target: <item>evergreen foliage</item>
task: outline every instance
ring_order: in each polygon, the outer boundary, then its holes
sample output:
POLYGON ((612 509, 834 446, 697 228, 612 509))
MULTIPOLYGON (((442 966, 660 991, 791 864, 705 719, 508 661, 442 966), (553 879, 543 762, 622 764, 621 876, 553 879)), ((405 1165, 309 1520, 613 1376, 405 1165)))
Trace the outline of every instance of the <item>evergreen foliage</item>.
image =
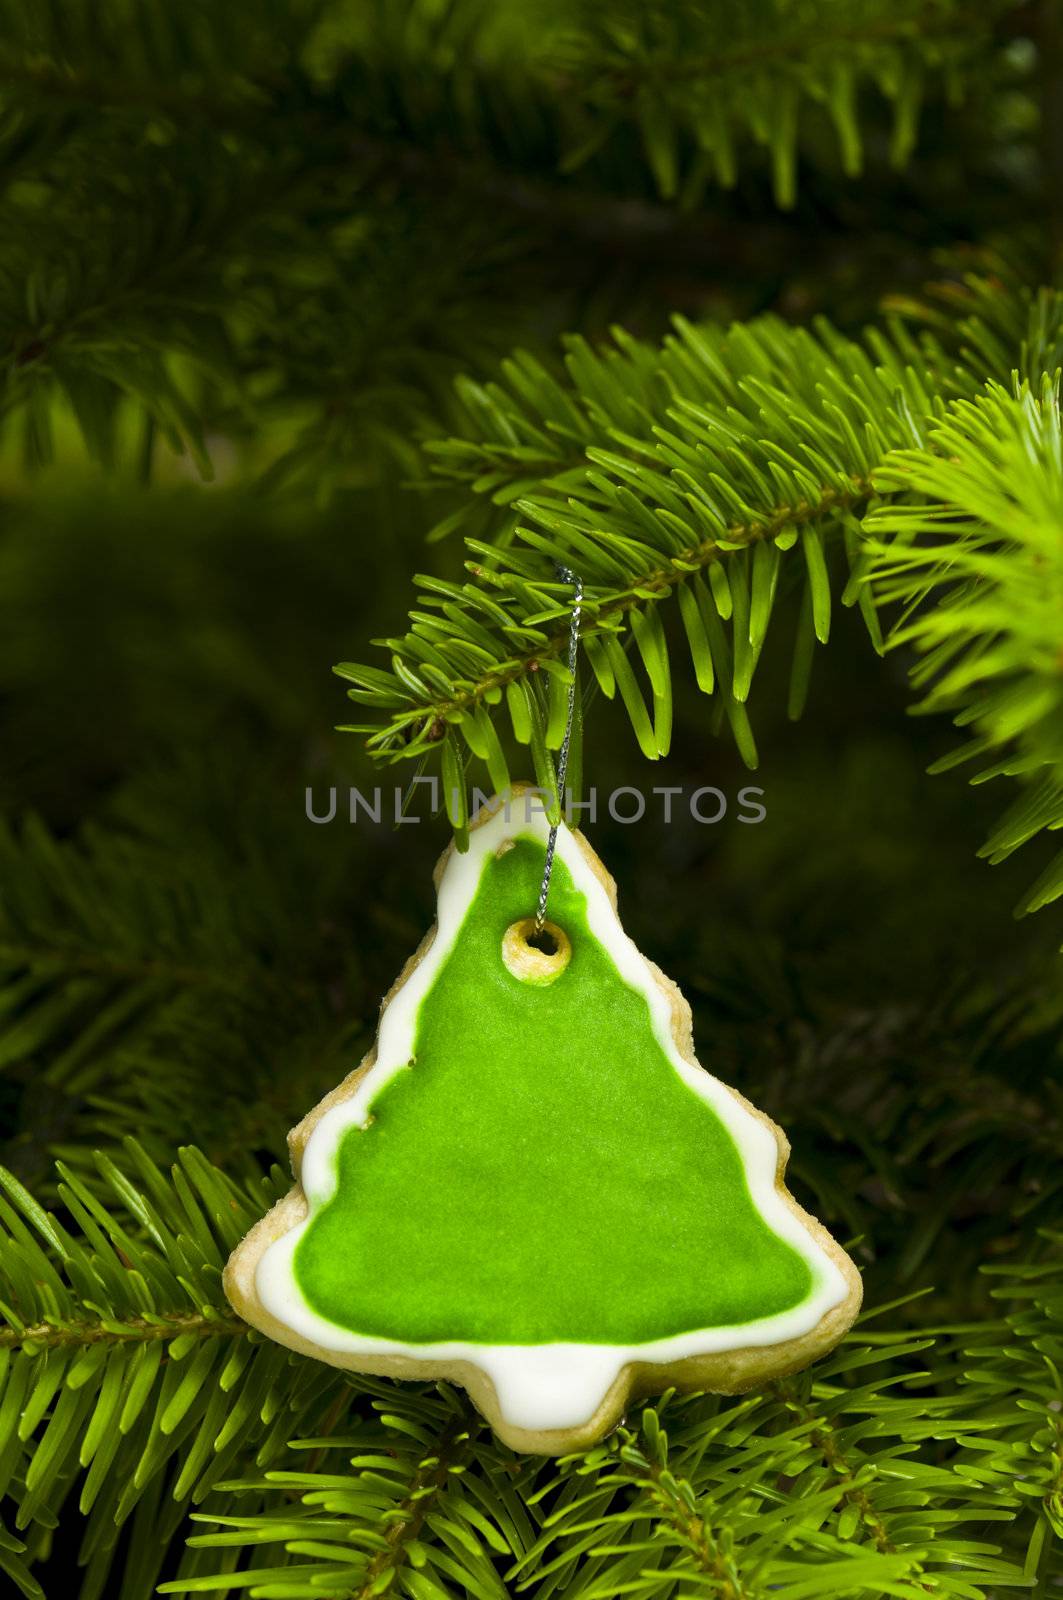
MULTIPOLYGON (((953 709, 983 735, 970 752, 998 757, 984 776, 1039 774, 985 846, 998 860, 1043 828, 1060 827, 1058 667, 1054 621, 1063 573, 1054 533, 1059 505, 1058 401, 1050 387, 1062 331, 1058 297, 1021 291, 992 307, 996 326, 976 314, 918 340, 899 322, 854 341, 822 322, 812 331, 767 318, 725 329, 680 323, 660 349, 617 335, 617 348, 596 353, 578 338, 570 343, 565 387, 535 358, 520 354, 503 365, 503 383, 461 386, 475 435, 435 445, 436 468, 533 524, 505 521, 501 550, 472 537, 471 580, 460 586, 428 578, 422 602, 442 613, 417 611, 406 637, 390 641, 392 674, 343 663, 352 699, 392 713, 384 725, 353 725, 384 758, 421 756, 440 743, 452 821, 469 812, 458 772, 479 759, 494 790, 510 780, 491 710, 505 701, 506 733, 528 749, 539 785, 556 797, 552 758, 564 733, 566 595, 542 557, 579 571, 585 582, 583 642, 597 685, 609 699, 619 692, 643 756, 653 761, 669 752, 673 718, 668 644, 658 606, 675 594, 697 686, 720 701, 748 767, 758 763, 746 705, 778 591, 797 567, 803 594, 793 647, 788 709, 797 717, 805 704, 815 645, 830 636, 832 544, 839 547, 847 576, 840 599, 863 610, 875 647, 883 648, 877 606, 906 599, 915 612, 890 640, 929 652, 913 671, 916 684, 951 666, 923 709, 953 709), (986 350, 1013 376, 1013 395, 984 376, 986 350), (938 522, 947 524, 946 545, 929 548, 918 539, 938 522), (1044 390, 1039 409, 1027 393, 1031 379, 1044 390), (943 584, 947 594, 932 611, 927 600, 943 584)), ((1047 870, 1024 903, 1029 910, 1063 893, 1063 857, 1047 870)))
POLYGON ((1063 888, 1061 699, 1063 314, 1056 255, 1063 209, 1063 18, 1056 0, 577 0, 0 1, 0 592, 0 1138, 0 1572, 12 1594, 143 1600, 155 1593, 420 1600, 611 1600, 1055 1596, 1063 1583, 1063 1205, 1059 982, 1051 929, 1063 888), (567 589, 555 562, 584 578, 584 644, 569 785, 763 783, 770 821, 760 828, 624 827, 602 814, 595 841, 620 881, 627 926, 692 999, 701 1058, 788 1128, 794 1189, 851 1245, 865 1272, 867 1310, 850 1339, 812 1370, 743 1398, 665 1395, 592 1452, 557 1462, 517 1457, 496 1443, 458 1390, 347 1377, 261 1341, 225 1305, 220 1272, 231 1247, 285 1186, 284 1134, 371 1043, 377 1002, 432 918, 430 868, 448 829, 349 826, 346 788, 439 773, 459 842, 474 792, 529 775, 552 792, 567 700, 567 589), (341 665, 363 738, 334 741, 327 664, 383 636, 374 665, 341 665), (336 822, 309 822, 303 793, 340 795, 336 822))

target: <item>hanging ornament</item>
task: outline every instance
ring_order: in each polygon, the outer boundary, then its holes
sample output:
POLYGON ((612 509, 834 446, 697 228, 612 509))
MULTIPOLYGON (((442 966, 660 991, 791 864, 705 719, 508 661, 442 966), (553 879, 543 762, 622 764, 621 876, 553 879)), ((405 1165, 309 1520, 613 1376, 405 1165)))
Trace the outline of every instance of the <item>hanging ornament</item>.
POLYGON ((557 1454, 591 1445, 617 1422, 630 1398, 676 1387, 738 1393, 805 1366, 843 1337, 860 1307, 861 1279, 846 1253, 784 1188, 788 1141, 771 1120, 700 1067, 693 1055, 690 1010, 681 993, 635 946, 618 921, 614 883, 583 837, 563 825, 555 832, 520 790, 480 812, 464 855, 449 847, 437 868, 438 920, 384 1002, 376 1049, 294 1129, 289 1139, 296 1185, 248 1235, 227 1264, 224 1287, 234 1307, 250 1324, 287 1346, 342 1368, 405 1379, 446 1379, 463 1385, 501 1439, 518 1450, 557 1454), (550 840, 554 843, 548 920, 540 901, 550 840))

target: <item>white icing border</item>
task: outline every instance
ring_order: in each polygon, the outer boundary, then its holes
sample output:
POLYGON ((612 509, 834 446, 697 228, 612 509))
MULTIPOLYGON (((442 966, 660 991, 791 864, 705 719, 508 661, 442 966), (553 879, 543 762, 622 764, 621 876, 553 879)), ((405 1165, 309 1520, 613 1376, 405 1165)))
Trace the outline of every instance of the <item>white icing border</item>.
MULTIPOLYGON (((745 1324, 705 1329, 635 1346, 562 1343, 539 1345, 485 1345, 458 1342, 415 1344, 353 1334, 325 1319, 307 1304, 294 1277, 291 1259, 311 1216, 270 1245, 259 1260, 255 1282, 262 1305, 279 1321, 324 1350, 369 1356, 400 1356, 424 1361, 472 1363, 490 1376, 506 1423, 525 1430, 572 1429, 590 1420, 623 1367, 632 1361, 670 1363, 686 1357, 778 1343, 808 1334, 849 1292, 845 1277, 780 1195, 776 1182, 778 1150, 774 1132, 705 1070, 683 1059, 673 1038, 671 1006, 644 957, 625 932, 604 888, 569 829, 562 823, 556 849, 586 901, 588 926, 609 952, 622 978, 646 998, 657 1040, 680 1077, 712 1107, 738 1146, 753 1201, 772 1230, 796 1249, 812 1270, 813 1286, 807 1298, 791 1310, 745 1324)), ((436 935, 428 951, 388 1005, 381 1018, 376 1061, 350 1098, 333 1106, 318 1120, 304 1151, 300 1178, 312 1211, 327 1203, 336 1188, 335 1159, 342 1137, 351 1126, 367 1126, 371 1101, 412 1058, 419 1007, 452 949, 481 877, 484 860, 507 839, 532 835, 545 842, 550 826, 532 794, 519 796, 471 830, 469 851, 451 853, 439 886, 436 935)))

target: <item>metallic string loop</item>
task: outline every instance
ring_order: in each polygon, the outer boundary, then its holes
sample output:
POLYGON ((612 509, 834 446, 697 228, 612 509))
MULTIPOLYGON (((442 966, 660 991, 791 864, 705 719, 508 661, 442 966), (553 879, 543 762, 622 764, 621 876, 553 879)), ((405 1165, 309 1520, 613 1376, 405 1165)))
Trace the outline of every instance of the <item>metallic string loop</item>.
MULTIPOLYGON (((563 815, 565 806, 565 783, 574 716, 576 689, 576 667, 579 643, 583 586, 581 578, 566 567, 558 564, 556 569, 559 580, 572 585, 574 592, 570 623, 567 665, 571 675, 568 691, 566 725, 557 765, 557 802, 563 815)), ((535 937, 541 936, 543 929, 559 824, 554 824, 549 833, 543 876, 535 918, 535 937)))

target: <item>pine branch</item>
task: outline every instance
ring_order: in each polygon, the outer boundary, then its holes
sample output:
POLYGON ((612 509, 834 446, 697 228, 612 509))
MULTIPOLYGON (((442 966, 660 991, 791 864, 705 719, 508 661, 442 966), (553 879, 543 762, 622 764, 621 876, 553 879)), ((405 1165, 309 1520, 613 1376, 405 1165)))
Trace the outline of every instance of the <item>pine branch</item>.
MULTIPOLYGON (((729 334, 682 324, 660 352, 624 337, 618 350, 599 356, 575 342, 568 361, 574 388, 565 392, 547 371, 526 356, 508 365, 506 387, 496 385, 473 396, 488 437, 478 450, 459 440, 441 452, 442 468, 505 502, 515 497, 510 474, 534 465, 555 439, 582 445, 587 467, 548 475, 540 491, 517 502, 539 527, 520 531, 521 545, 489 549, 472 540, 474 581, 459 588, 432 580, 428 600, 443 616, 415 612, 412 633, 391 642, 394 675, 346 664, 337 670, 356 685, 351 698, 393 712, 383 728, 368 727, 372 752, 389 760, 423 755, 444 738, 453 755, 455 734, 488 766, 496 789, 509 779, 486 709, 505 695, 516 741, 530 746, 538 783, 554 792, 548 749, 558 747, 563 727, 552 711, 567 674, 553 658, 563 643, 563 588, 551 580, 549 561, 578 569, 585 582, 584 628, 590 666, 608 698, 620 688, 643 752, 652 759, 667 750, 671 702, 668 657, 655 604, 676 591, 698 682, 708 693, 719 685, 743 755, 756 763, 745 705, 776 593, 781 553, 800 543, 808 603, 804 636, 826 638, 831 607, 823 538, 840 534, 867 497, 870 476, 890 441, 917 438, 937 403, 921 378, 905 367, 906 350, 877 343, 878 368, 863 348, 824 329, 819 339, 767 319, 729 334), (634 645, 651 681, 653 720, 615 642, 628 615, 635 618, 634 645), (542 667, 551 679, 551 694, 536 694, 526 680, 542 667), (711 588, 699 575, 708 566, 711 588)), ((808 682, 802 644, 795 698, 808 682)), ((848 541, 849 562, 860 561, 856 544, 848 541)))
MULTIPOLYGON (((162 1586, 163 1593, 202 1593, 236 1587, 297 1597, 319 1595, 323 1584, 356 1600, 387 1592, 429 1600, 448 1592, 452 1581, 486 1600, 503 1600, 505 1593, 491 1560, 510 1551, 514 1530, 508 1527, 518 1475, 483 1438, 483 1427, 464 1398, 444 1386, 369 1384, 381 1416, 351 1436, 299 1440, 293 1448, 314 1453, 307 1469, 272 1471, 261 1486, 253 1479, 229 1486, 237 1495, 272 1489, 274 1505, 253 1515, 199 1514, 197 1521, 217 1523, 222 1531, 193 1535, 190 1547, 217 1561, 220 1554, 245 1555, 247 1564, 227 1565, 225 1572, 196 1571, 162 1586), (477 1469, 510 1485, 498 1505, 482 1494, 488 1483, 471 1476, 477 1469), (324 1452, 344 1451, 352 1471, 320 1471, 324 1452)), ((518 1523, 526 1514, 516 1508, 518 1523)))
POLYGON ((752 1600, 761 1592, 760 1587, 747 1584, 733 1555, 733 1530, 725 1528, 722 1539, 699 1512, 691 1485, 668 1470, 667 1442, 661 1434, 657 1412, 648 1408, 643 1414, 642 1424, 646 1447, 652 1454, 652 1459, 639 1445, 634 1436, 624 1433, 620 1453, 622 1462, 642 1478, 643 1490, 657 1524, 658 1537, 673 1537, 696 1573, 709 1579, 709 1590, 724 1600, 752 1600))
POLYGON ((770 147, 776 200, 785 207, 795 199, 797 133, 801 114, 817 103, 827 107, 849 176, 861 171, 862 143, 856 110, 863 81, 874 81, 894 103, 892 157, 900 165, 914 143, 920 72, 929 65, 959 79, 967 61, 983 56, 994 23, 1010 9, 1007 5, 984 8, 916 0, 883 13, 876 4, 817 6, 795 21, 790 7, 779 0, 709 10, 690 0, 681 5, 615 6, 607 13, 585 11, 584 33, 574 51, 578 60, 593 62, 585 94, 599 117, 638 119, 647 156, 663 194, 700 195, 709 169, 724 186, 736 181, 736 146, 744 135, 770 147), (681 147, 683 135, 699 147, 700 162, 681 147), (774 105, 761 98, 770 84, 774 105))
POLYGON ((467 1451, 470 1427, 478 1426, 467 1410, 466 1416, 456 1418, 443 1430, 432 1452, 419 1463, 408 1493, 388 1521, 383 1548, 379 1549, 369 1563, 355 1600, 366 1600, 392 1586, 394 1579, 410 1556, 410 1547, 418 1540, 426 1519, 445 1489, 455 1468, 459 1468, 467 1451))
MULTIPOLYGON (((180 1450, 175 1530, 191 1498, 214 1492, 209 1519, 221 1530, 195 1537, 171 1594, 246 1588, 279 1596, 311 1596, 327 1585, 361 1597, 382 1591, 429 1600, 455 1582, 490 1600, 506 1593, 497 1563, 511 1562, 509 1581, 547 1597, 580 1565, 574 1593, 586 1600, 631 1593, 662 1600, 680 1582, 736 1600, 813 1595, 983 1596, 1021 1581, 1047 1547, 1034 1530, 1054 1518, 1059 1459, 1050 1449, 1036 1476, 1037 1505, 1023 1488, 1052 1410, 1031 1414, 1025 1398, 1057 1393, 1054 1367, 1037 1353, 1060 1283, 1054 1262, 1011 1274, 1012 1334, 1027 1353, 1018 1367, 1000 1353, 999 1328, 978 1329, 980 1376, 965 1379, 972 1353, 954 1340, 955 1366, 938 1359, 933 1389, 913 1361, 927 1350, 926 1338, 859 1334, 814 1371, 758 1396, 673 1398, 643 1412, 640 1438, 628 1430, 582 1458, 518 1464, 471 1425, 467 1404, 444 1387, 367 1383, 380 1415, 345 1438, 332 1433, 340 1414, 335 1376, 246 1337, 210 1307, 224 1251, 253 1215, 244 1199, 194 1154, 185 1154, 171 1187, 131 1145, 136 1187, 103 1162, 100 1191, 68 1178, 63 1200, 86 1234, 83 1245, 6 1178, 8 1244, 0 1253, 21 1350, 5 1381, 28 1383, 21 1435, 43 1428, 19 1495, 24 1526, 68 1493, 77 1470, 89 1469, 81 1499, 90 1515, 90 1548, 103 1537, 102 1517, 126 1519, 180 1450), (265 1466, 285 1447, 290 1423, 316 1412, 325 1431, 303 1438, 310 1468, 225 1482, 224 1467, 264 1429, 258 1457, 265 1466), (1016 1525, 1007 1547, 964 1541, 963 1523, 1016 1525), (122 1330, 101 1348, 83 1327, 113 1320, 84 1308, 105 1303, 122 1330), (99 1456, 115 1481, 97 1514, 92 1465, 99 1456), (350 1472, 322 1471, 324 1451, 350 1457, 350 1472), (170 1364, 144 1369, 145 1354, 167 1343, 170 1364), (145 1289, 163 1299, 149 1315, 138 1302, 145 1289), (229 1508, 250 1496, 267 1504, 239 1514, 229 1508), (265 1400, 280 1384, 289 1395, 285 1406, 265 1400), (1029 1285, 1036 1299, 1033 1317, 1020 1307, 1029 1285), (42 1326, 74 1341, 37 1340, 42 1326), (147 1329, 156 1314, 164 1317, 165 1335, 147 1329), (272 1545, 267 1567, 256 1552, 272 1545)), ((114 1540, 103 1539, 92 1583, 101 1581, 114 1540)))
POLYGON ((737 151, 748 140, 770 148, 779 203, 792 204, 799 118, 825 105, 849 174, 861 168, 861 132, 857 109, 864 85, 873 85, 894 107, 893 157, 900 164, 911 152, 923 78, 940 78, 952 89, 982 69, 997 24, 1012 12, 1007 0, 976 8, 963 0, 906 0, 902 7, 863 0, 860 7, 819 0, 794 24, 789 6, 773 0, 718 10, 698 4, 596 7, 484 7, 474 0, 434 8, 418 0, 342 13, 335 8, 280 7, 285 26, 280 38, 204 7, 195 29, 173 29, 166 61, 138 8, 114 7, 99 38, 38 25, 29 56, 17 53, 25 31, 20 6, 10 5, 9 45, 0 68, 9 85, 102 109, 151 111, 241 132, 262 115, 289 116, 288 137, 317 128, 342 109, 360 121, 359 137, 391 141, 404 129, 392 147, 401 163, 404 147, 453 150, 455 126, 466 148, 481 149, 498 170, 518 173, 547 150, 555 173, 580 165, 621 172, 628 150, 638 148, 660 194, 699 200, 711 171, 724 186, 735 182, 737 151), (219 62, 236 63, 235 85, 218 71, 219 62), (395 86, 416 82, 415 95, 395 86))
MULTIPOLYGON (((533 414, 540 404, 550 427, 602 441, 585 445, 589 468, 547 480, 543 497, 520 502, 546 531, 520 534, 537 552, 473 550, 489 559, 472 565, 476 582, 460 588, 434 583, 428 598, 444 612, 439 622, 419 612, 406 639, 392 642, 395 677, 345 664, 338 671, 357 685, 351 698, 396 712, 380 731, 370 727, 370 749, 389 759, 424 754, 455 726, 478 758, 492 750, 483 706, 545 665, 558 685, 565 674, 552 659, 563 643, 562 625, 544 633, 541 624, 563 616, 558 587, 546 575, 544 557, 579 570, 585 582, 584 631, 598 683, 611 699, 619 682, 643 751, 652 758, 666 749, 670 699, 666 652, 654 608, 658 598, 689 584, 694 598, 682 613, 700 685, 710 691, 720 682, 744 753, 752 755, 744 707, 775 591, 779 547, 791 547, 804 525, 803 551, 817 599, 808 627, 824 636, 829 614, 820 524, 838 526, 849 506, 859 501, 871 463, 834 425, 838 371, 823 348, 767 322, 736 348, 735 373, 723 367, 719 337, 684 327, 664 352, 665 374, 656 395, 651 352, 628 341, 622 355, 598 359, 578 348, 572 360, 592 386, 575 406, 533 362, 512 368, 521 400, 497 389, 484 397, 494 408, 493 431, 511 441, 502 454, 540 450, 541 425, 533 414), (816 422, 806 415, 793 429, 781 418, 781 395, 748 369, 790 362, 799 350, 812 377, 807 387, 816 422), (652 629, 634 637, 654 689, 655 727, 651 727, 638 687, 616 656, 614 637, 622 616, 647 611, 652 629), (631 438, 641 409, 628 398, 639 378, 648 403, 661 405, 669 431, 631 438), (834 433, 834 446, 816 444, 814 474, 801 463, 813 425, 834 433), (759 538, 777 545, 754 563, 741 549, 759 538), (699 382, 705 368, 722 376, 719 398, 699 382), (763 441, 764 412, 784 431, 782 439, 763 441), (727 560, 735 583, 724 577, 719 551, 738 548, 727 560), (721 627, 738 606, 731 645, 721 627), (711 592, 699 580, 698 569, 710 563, 711 592), (523 636, 531 646, 514 656, 510 641, 523 636), (748 640, 738 629, 756 609, 748 640), (606 650, 593 649, 597 633, 605 635, 606 650), (778 506, 781 486, 791 504, 778 506)), ((560 744, 561 726, 525 684, 516 702, 507 694, 515 738, 531 745, 538 783, 553 792, 547 748, 560 744)), ((896 432, 906 426, 891 409, 888 386, 871 374, 876 426, 896 432)), ((492 470, 477 476, 478 485, 501 496, 496 448, 487 445, 492 470)), ((504 787, 506 764, 494 748, 490 781, 504 787)), ((470 471, 456 448, 459 471, 470 471)))
MULTIPOLYGON (((856 478, 848 491, 825 490, 816 502, 772 507, 764 521, 728 524, 720 539, 707 539, 676 554, 669 565, 650 566, 629 580, 628 585, 595 606, 594 615, 581 629, 582 641, 616 633, 615 619, 669 596, 670 591, 735 550, 751 547, 761 540, 771 543, 792 530, 833 518, 839 513, 862 506, 871 495, 871 480, 856 478)), ((492 704, 495 691, 524 680, 544 666, 545 661, 561 659, 568 649, 569 628, 546 632, 542 645, 474 681, 451 700, 432 700, 405 714, 397 726, 404 731, 411 724, 460 722, 483 706, 492 704)), ((467 567, 474 578, 491 582, 495 569, 470 562, 467 567)), ((354 675, 355 669, 343 666, 336 669, 342 676, 354 675)), ((442 736, 442 730, 435 727, 434 740, 442 736)), ((544 584, 541 591, 544 601, 548 595, 544 584)))
MULTIPOLYGON (((881 603, 902 603, 906 615, 892 642, 915 649, 921 659, 911 674, 914 685, 927 691, 918 709, 947 712, 975 737, 936 765, 942 771, 974 758, 981 762, 973 783, 1004 775, 1020 778, 1022 792, 980 853, 999 862, 1043 831, 1063 827, 1063 685, 1059 669, 1063 573, 1056 535, 1063 509, 1063 469, 1058 385, 1046 377, 1037 396, 1025 386, 1014 396, 995 384, 974 401, 960 402, 932 432, 932 453, 889 457, 877 481, 883 487, 920 500, 881 508, 867 520, 874 558, 871 575, 881 603)), ((1033 911, 1063 895, 1063 856, 1056 856, 1023 901, 1019 911, 1033 911)))
POLYGON ((279 3, 266 19, 200 5, 159 32, 156 8, 109 0, 95 29, 6 0, 0 73, 14 129, 7 148, 0 129, 0 180, 8 179, 4 251, 0 257, 0 344, 11 356, 0 411, 24 430, 27 462, 50 461, 56 408, 73 413, 89 454, 110 466, 126 410, 209 476, 208 433, 245 438, 251 415, 268 420, 283 406, 300 425, 268 483, 332 485, 366 474, 366 439, 378 446, 378 465, 418 471, 409 433, 423 432, 460 360, 492 359, 522 320, 513 298, 542 304, 544 264, 559 237, 586 241, 589 281, 600 281, 604 256, 717 266, 722 245, 737 267, 793 253, 795 235, 766 222, 691 217, 687 208, 703 194, 713 162, 727 184, 748 141, 770 148, 780 199, 791 199, 799 117, 827 108, 848 167, 860 163, 863 87, 876 86, 897 109, 896 155, 910 144, 923 83, 956 85, 983 70, 999 0, 982 30, 959 0, 928 7, 865 0, 861 17, 819 0, 785 53, 761 41, 787 37, 786 9, 766 0, 725 20, 699 6, 637 8, 631 27, 550 5, 483 7, 478 0, 341 8, 279 3), (327 217, 333 217, 336 270, 317 286, 317 307, 307 307, 305 272, 327 217), (475 273, 497 309, 493 328, 472 288, 475 273))
POLYGON ((988 1484, 1002 1484, 1021 1497, 1034 1516, 1023 1552, 1026 1581, 1046 1593, 1058 1568, 1063 1538, 1063 1477, 1061 1467, 1063 1396, 1059 1360, 1059 1332, 1063 1310, 1063 1234, 1045 1229, 1038 1260, 995 1264, 985 1269, 1000 1286, 994 1296, 1007 1308, 1007 1334, 1004 1338, 986 1326, 960 1330, 954 1343, 963 1353, 966 1368, 964 1381, 972 1398, 981 1401, 980 1410, 992 1439, 978 1440, 981 1451, 979 1477, 988 1484), (1000 1406, 1001 1391, 1009 1395, 1010 1405, 1000 1406))
MULTIPOLYGON (((411 1600, 431 1600, 451 1580, 484 1597, 532 1591, 543 1600, 556 1593, 597 1600, 628 1594, 661 1597, 688 1592, 747 1597, 836 1594, 867 1600, 885 1593, 918 1600, 928 1594, 973 1597, 1026 1582, 1019 1555, 1037 1524, 1036 1514, 1016 1516, 1021 1495, 1010 1442, 993 1442, 1000 1426, 977 1416, 957 1369, 939 1368, 934 1394, 922 1394, 929 1376, 910 1365, 930 1341, 882 1333, 868 1343, 864 1333, 819 1367, 811 1390, 808 1378, 793 1379, 769 1394, 741 1398, 667 1397, 586 1457, 512 1465, 505 1454, 472 1442, 463 1472, 449 1475, 445 1521, 430 1510, 386 1589, 411 1600), (984 1542, 988 1522, 1008 1537, 1007 1548, 984 1542), (482 1562, 488 1551, 504 1567, 500 1577, 482 1562), (978 1524, 978 1542, 964 1541, 964 1523, 978 1524), (508 1520, 520 1510, 534 1519, 523 1529, 508 1520), (985 1474, 986 1449, 1000 1470, 985 1474), (887 1514, 896 1533, 884 1533, 887 1514)), ((234 1583, 274 1595, 365 1594, 365 1568, 353 1553, 364 1544, 379 1555, 381 1509, 407 1531, 408 1486, 435 1464, 448 1420, 448 1400, 405 1386, 385 1391, 387 1448, 370 1432, 327 1444, 350 1455, 353 1472, 273 1474, 275 1491, 298 1491, 301 1510, 286 1502, 258 1515, 210 1517, 222 1530, 195 1538, 196 1549, 245 1553, 248 1565, 171 1584, 169 1592, 207 1592, 234 1583), (270 1566, 259 1565, 257 1551, 271 1545, 270 1566)), ((1013 1388, 997 1379, 993 1391, 997 1419, 1007 1416, 1013 1388)), ((317 1439, 300 1446, 321 1454, 317 1439)))
POLYGON ((146 1318, 78 1320, 67 1321, 58 1326, 47 1322, 19 1327, 0 1328, 0 1349, 25 1348, 41 1349, 90 1346, 112 1343, 139 1343, 189 1336, 195 1338, 240 1337, 246 1334, 247 1327, 236 1317, 174 1312, 146 1318))
MULTIPOLYGON (((875 584, 878 602, 919 601, 961 568, 985 569, 984 539, 999 538, 1007 512, 1001 493, 1043 497, 1018 444, 995 469, 1016 479, 979 511, 994 527, 975 542, 955 522, 965 511, 968 469, 942 466, 941 454, 966 448, 983 366, 1011 362, 1036 371, 1059 347, 1062 323, 1058 295, 992 292, 974 280, 953 323, 915 343, 900 323, 857 344, 821 324, 815 338, 768 318, 727 332, 682 324, 659 350, 619 334, 617 349, 598 354, 572 341, 566 385, 526 354, 507 363, 502 382, 460 391, 477 437, 436 446, 438 470, 531 520, 492 546, 470 537, 469 581, 460 586, 425 578, 422 600, 441 614, 416 610, 406 637, 381 641, 392 653, 392 673, 345 662, 335 670, 352 683, 351 698, 383 714, 383 724, 355 724, 373 754, 389 762, 442 751, 446 807, 460 838, 469 812, 467 766, 483 762, 488 790, 509 786, 509 763, 497 728, 503 699, 512 740, 529 748, 537 785, 559 806, 552 759, 564 733, 566 589, 552 580, 549 567, 566 566, 584 578, 583 635, 589 666, 607 698, 619 691, 643 755, 652 760, 668 752, 673 715, 669 649, 658 605, 675 592, 698 687, 720 696, 746 763, 757 763, 746 704, 777 594, 803 565, 804 593, 791 677, 790 714, 805 703, 814 644, 828 638, 831 604, 828 546, 843 545, 850 571, 842 603, 859 603, 876 646, 881 641, 867 576, 877 532, 947 525, 946 541, 930 557, 912 534, 900 582, 875 584), (867 509, 913 488, 941 503, 874 510, 863 530, 867 509), (650 705, 619 642, 628 624, 630 653, 646 670, 650 705)), ((962 720, 977 718, 966 689, 972 669, 1012 672, 1031 645, 1048 681, 1029 687, 1024 714, 1009 676, 987 710, 1001 726, 971 747, 976 753, 1021 739, 1018 754, 989 772, 1043 773, 1041 785, 1017 804, 985 852, 998 861, 1038 831, 1061 824, 1057 773, 1062 755, 1051 733, 1056 694, 1057 608, 1035 585, 1021 605, 1028 616, 1006 666, 985 635, 993 623, 970 590, 951 587, 941 603, 895 634, 896 644, 920 643, 928 659, 912 676, 916 684, 950 666, 942 688, 924 703, 929 710, 957 704, 962 720), (966 666, 952 660, 967 638, 966 666), (1038 724, 1022 743, 1026 715, 1038 724)), ((1063 860, 1037 885, 1024 909, 1047 903, 1063 886, 1063 860)), ((1059 429, 1055 413, 1045 423, 1040 451, 1049 462, 1059 429)))
POLYGON ((123 1526, 132 1524, 134 1553, 145 1516, 154 1533, 150 1544, 128 1558, 126 1582, 147 1596, 190 1505, 207 1493, 250 1448, 265 1463, 286 1446, 288 1419, 313 1423, 342 1379, 249 1337, 220 1294, 220 1272, 227 1254, 257 1213, 262 1200, 242 1193, 193 1151, 185 1151, 169 1180, 130 1142, 125 1159, 131 1177, 100 1158, 94 1183, 65 1171, 59 1195, 77 1231, 42 1210, 10 1175, 0 1172, 0 1301, 6 1326, 0 1332, 0 1495, 10 1496, 31 1557, 38 1559, 59 1514, 73 1515, 75 1505, 85 1520, 81 1559, 88 1569, 83 1596, 103 1594, 123 1526))
POLYGON ((873 7, 865 17, 853 22, 853 7, 834 8, 834 15, 814 19, 820 29, 828 22, 827 32, 805 24, 804 29, 772 34, 758 33, 737 42, 723 34, 721 46, 708 54, 666 60, 646 59, 632 63, 626 74, 618 70, 612 86, 619 92, 631 94, 651 77, 718 79, 766 65, 788 64, 814 53, 837 56, 850 46, 862 47, 904 42, 961 38, 973 23, 986 23, 986 12, 971 7, 951 9, 931 0, 923 4, 897 9, 890 15, 875 14, 873 7))

